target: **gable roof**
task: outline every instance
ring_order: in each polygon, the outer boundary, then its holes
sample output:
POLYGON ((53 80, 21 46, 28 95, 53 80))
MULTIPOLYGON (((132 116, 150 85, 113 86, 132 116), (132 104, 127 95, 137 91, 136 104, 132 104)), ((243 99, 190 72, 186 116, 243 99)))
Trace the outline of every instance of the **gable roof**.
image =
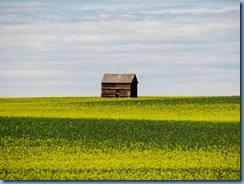
POLYGON ((110 74, 106 73, 103 75, 102 82, 103 83, 132 83, 132 82, 135 77, 136 82, 138 83, 137 79, 135 74, 110 74))

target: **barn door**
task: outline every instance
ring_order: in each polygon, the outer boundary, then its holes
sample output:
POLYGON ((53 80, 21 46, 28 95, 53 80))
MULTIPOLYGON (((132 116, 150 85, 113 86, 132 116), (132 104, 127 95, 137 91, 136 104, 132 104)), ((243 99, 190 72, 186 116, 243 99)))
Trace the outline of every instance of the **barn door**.
POLYGON ((116 98, 119 98, 119 90, 116 90, 116 98))

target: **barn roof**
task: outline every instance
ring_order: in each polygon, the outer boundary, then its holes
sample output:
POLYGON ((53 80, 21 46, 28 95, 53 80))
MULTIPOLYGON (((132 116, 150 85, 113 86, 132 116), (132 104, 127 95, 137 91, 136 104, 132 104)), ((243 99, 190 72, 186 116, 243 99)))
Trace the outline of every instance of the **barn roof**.
POLYGON ((103 83, 132 83, 133 79, 135 78, 135 79, 138 84, 137 79, 135 74, 110 74, 106 73, 103 75, 102 82, 103 83))

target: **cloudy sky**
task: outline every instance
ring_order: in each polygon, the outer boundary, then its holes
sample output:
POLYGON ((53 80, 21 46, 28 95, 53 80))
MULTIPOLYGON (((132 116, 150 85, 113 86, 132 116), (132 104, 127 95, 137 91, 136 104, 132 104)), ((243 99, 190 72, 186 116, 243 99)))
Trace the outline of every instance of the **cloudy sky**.
POLYGON ((149 0, 39 0, 33 1, 29 0, 0 0, 0 97, 10 96, 100 96, 100 84, 103 73, 136 73, 139 83, 138 94, 143 96, 156 95, 161 96, 168 95, 240 95, 240 1, 234 0, 149 0))

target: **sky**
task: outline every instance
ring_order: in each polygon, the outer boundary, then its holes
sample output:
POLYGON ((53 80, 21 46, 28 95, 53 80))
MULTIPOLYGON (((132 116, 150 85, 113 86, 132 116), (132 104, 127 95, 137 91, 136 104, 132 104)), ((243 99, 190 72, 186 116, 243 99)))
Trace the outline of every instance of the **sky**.
POLYGON ((0 0, 0 97, 63 96, 100 96, 101 90, 101 80, 104 73, 135 73, 139 82, 138 91, 138 96, 197 96, 240 95, 240 1, 234 0, 119 0, 38 0, 34 1, 28 0, 0 0))

